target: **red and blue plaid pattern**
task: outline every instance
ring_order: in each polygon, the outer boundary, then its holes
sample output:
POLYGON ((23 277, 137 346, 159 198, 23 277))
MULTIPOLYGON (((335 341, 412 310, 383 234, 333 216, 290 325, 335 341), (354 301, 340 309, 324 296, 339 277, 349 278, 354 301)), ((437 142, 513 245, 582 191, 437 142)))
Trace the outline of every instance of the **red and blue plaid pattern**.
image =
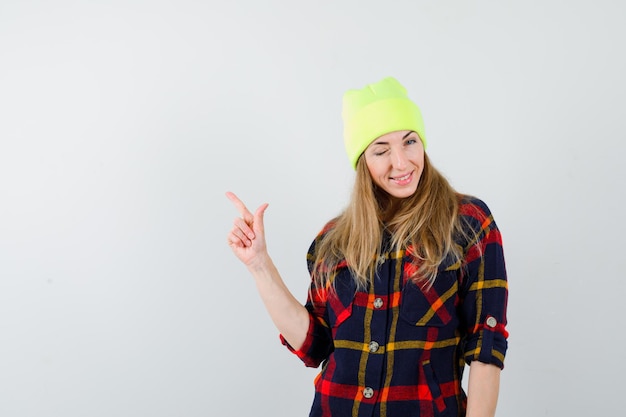
MULTIPOLYGON (((460 213, 478 237, 474 242, 459 242, 465 249, 464 263, 448 263, 441 267, 433 286, 429 289, 422 289, 407 278, 415 269, 417 262, 411 249, 396 252, 386 251, 381 258, 376 277, 367 290, 357 291, 349 270, 345 265, 339 267, 335 277, 336 294, 326 290, 311 289, 306 305, 311 317, 307 338, 303 346, 296 352, 281 335, 282 342, 310 367, 316 367, 323 363, 322 369, 315 381, 315 396, 310 415, 315 417, 348 416, 404 417, 409 416, 465 416, 466 398, 461 383, 464 364, 475 360, 503 367, 508 335, 506 329, 507 281, 500 233, 487 206, 476 198, 466 198, 461 204, 460 213)), ((308 257, 310 270, 315 246, 313 241, 308 257)))

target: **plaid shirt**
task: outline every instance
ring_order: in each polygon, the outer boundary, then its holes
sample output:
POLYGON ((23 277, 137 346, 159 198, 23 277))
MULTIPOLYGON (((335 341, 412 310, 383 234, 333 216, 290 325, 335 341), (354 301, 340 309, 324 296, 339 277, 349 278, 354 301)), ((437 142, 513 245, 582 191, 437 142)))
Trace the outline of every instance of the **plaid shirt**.
MULTIPOLYGON (((322 370, 315 380, 315 395, 310 416, 332 417, 365 416, 397 417, 420 416, 465 416, 466 396, 461 386, 464 365, 474 360, 502 367, 507 346, 506 316, 507 290, 506 274, 500 233, 487 206, 476 198, 467 198, 460 204, 460 213, 477 233, 478 240, 473 242, 458 242, 465 248, 463 265, 449 262, 441 267, 434 284, 429 290, 422 289, 407 278, 415 269, 416 261, 411 248, 395 252, 385 251, 379 259, 377 277, 367 290, 357 291, 349 270, 344 264, 339 266, 335 277, 336 295, 326 291, 311 290, 306 305, 311 317, 307 337, 302 347, 296 352, 281 335, 282 342, 308 366, 316 367, 323 363, 322 370)), ((310 270, 315 243, 323 234, 323 230, 311 247, 308 257, 310 270)))

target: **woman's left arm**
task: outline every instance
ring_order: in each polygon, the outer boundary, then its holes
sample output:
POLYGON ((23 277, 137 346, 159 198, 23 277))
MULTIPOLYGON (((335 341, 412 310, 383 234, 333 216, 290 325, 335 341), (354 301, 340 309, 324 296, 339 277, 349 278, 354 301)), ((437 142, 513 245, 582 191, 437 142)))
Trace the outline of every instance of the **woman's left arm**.
POLYGON ((465 279, 461 291, 463 302, 461 312, 467 324, 468 337, 465 346, 465 362, 470 365, 466 417, 494 417, 499 393, 500 375, 508 345, 508 338, 506 313, 508 296, 508 287, 501 235, 488 207, 484 202, 474 199, 471 203, 463 205, 460 209, 468 224, 476 234, 476 241, 466 249, 465 257, 466 269, 465 279))
POLYGON ((473 361, 470 365, 470 369, 468 385, 468 390, 467 417, 493 417, 495 413, 499 391, 501 369, 495 365, 483 363, 478 361, 473 361))

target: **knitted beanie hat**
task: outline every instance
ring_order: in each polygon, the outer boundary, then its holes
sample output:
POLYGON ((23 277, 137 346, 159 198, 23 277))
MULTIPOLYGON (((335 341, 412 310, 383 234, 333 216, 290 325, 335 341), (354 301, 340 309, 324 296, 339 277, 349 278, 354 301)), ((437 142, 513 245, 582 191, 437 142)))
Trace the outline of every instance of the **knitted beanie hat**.
POLYGON ((343 97, 343 107, 342 116, 344 124, 344 137, 345 147, 352 167, 356 169, 357 160, 370 143, 380 136, 394 131, 409 130, 417 132, 425 148, 426 144, 423 121, 420 110, 417 105, 410 100, 404 87, 394 77, 387 77, 378 82, 370 84, 359 90, 348 90, 343 97))

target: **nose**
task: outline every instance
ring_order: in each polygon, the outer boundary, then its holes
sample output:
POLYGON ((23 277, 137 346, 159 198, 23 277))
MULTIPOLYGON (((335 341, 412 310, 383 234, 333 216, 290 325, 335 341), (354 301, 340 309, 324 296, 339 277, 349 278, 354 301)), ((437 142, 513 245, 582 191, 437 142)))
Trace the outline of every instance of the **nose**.
POLYGON ((398 170, 402 170, 406 168, 407 167, 408 159, 404 152, 403 151, 401 148, 399 149, 392 150, 391 154, 392 160, 392 167, 398 170))

